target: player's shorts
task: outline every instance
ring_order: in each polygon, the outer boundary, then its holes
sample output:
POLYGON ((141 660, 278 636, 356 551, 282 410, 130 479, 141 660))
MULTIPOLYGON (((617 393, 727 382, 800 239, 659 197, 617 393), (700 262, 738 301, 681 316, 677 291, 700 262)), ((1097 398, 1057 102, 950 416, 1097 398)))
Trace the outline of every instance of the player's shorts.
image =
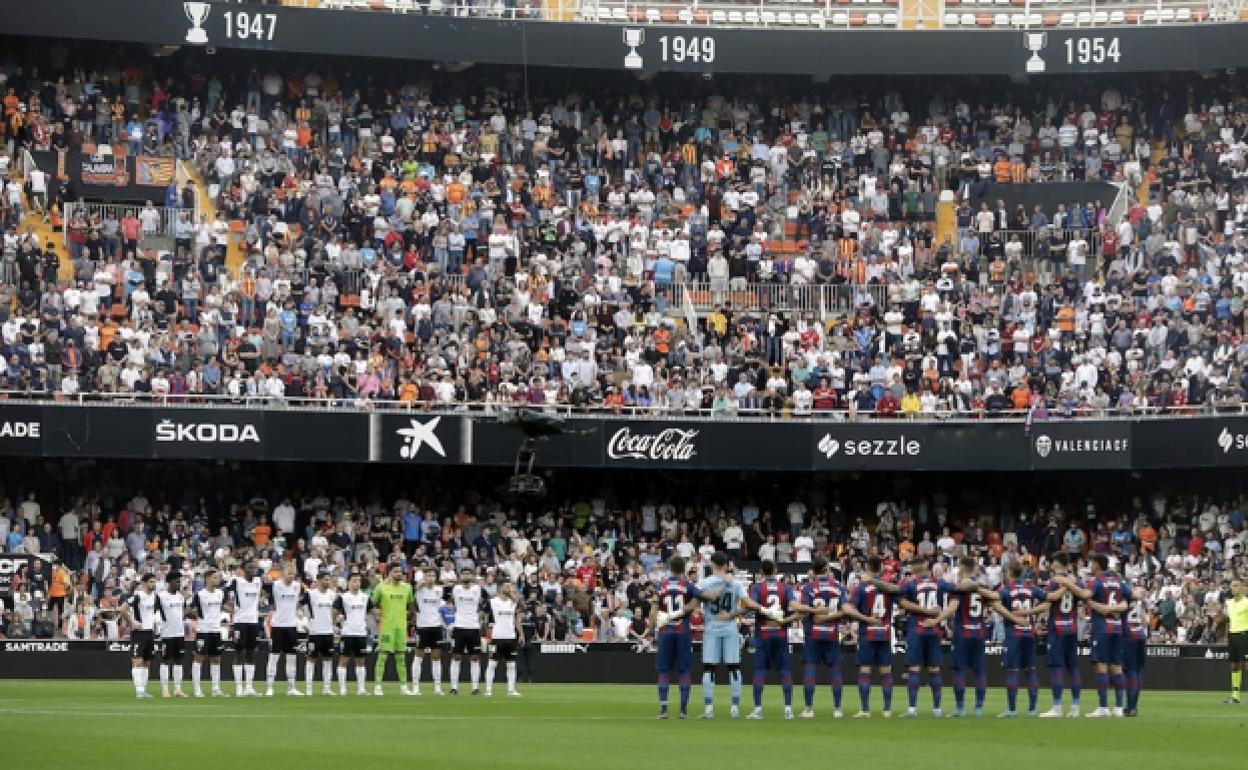
POLYGON ((334 638, 332 634, 315 634, 308 637, 307 651, 309 656, 321 659, 332 659, 334 651, 334 638))
POLYGON ((181 663, 184 657, 185 651, 185 639, 181 636, 161 638, 162 659, 167 662, 174 663, 181 663))
POLYGON ((444 632, 442 627, 429 627, 416 629, 416 649, 422 652, 431 651, 439 649, 444 637, 444 632))
POLYGON ((982 672, 986 670, 985 644, 984 639, 954 636, 952 640, 950 668, 956 670, 963 671, 982 672))
POLYGON ((892 665, 893 659, 892 642, 887 640, 879 641, 863 641, 859 640, 856 656, 856 662, 861 667, 887 667, 892 665))
POLYGON ((493 641, 493 656, 495 661, 512 661, 516 659, 518 646, 516 639, 499 639, 493 641))
POLYGON ((1229 659, 1234 662, 1241 661, 1248 657, 1248 632, 1240 632, 1238 633, 1230 634, 1228 638, 1229 655, 1229 659))
POLYGON ((1007 637, 1003 659, 1003 667, 1008 670, 1029 670, 1036 667, 1036 639, 1032 637, 1007 637))
POLYGON ((680 674, 688 674, 692 667, 692 641, 691 634, 661 630, 657 636, 656 669, 658 673, 667 673, 674 669, 680 674))
POLYGON ((739 665, 741 661, 741 641, 739 632, 735 628, 725 631, 705 631, 702 643, 702 661, 704 665, 739 665))
POLYGON ((804 643, 803 654, 803 660, 805 664, 833 666, 840 666, 842 659, 842 652, 839 640, 817 640, 809 639, 804 643))
POLYGON ((367 656, 369 649, 368 638, 365 636, 342 636, 340 642, 340 655, 344 658, 357 658, 361 659, 367 656))
POLYGON ((219 657, 222 652, 222 641, 220 633, 197 633, 195 654, 207 657, 219 657))
POLYGON ((390 653, 401 654, 406 652, 407 642, 406 628, 400 627, 394 628, 380 628, 378 637, 377 650, 378 653, 390 653))
POLYGON ((1047 639, 1047 663, 1050 668, 1057 668, 1072 672, 1078 668, 1078 643, 1077 638, 1074 634, 1062 635, 1056 635, 1050 634, 1047 639))
POLYGON ((236 623, 233 628, 234 640, 236 651, 254 652, 256 650, 258 641, 260 637, 260 625, 257 623, 236 623))
POLYGON ((298 652, 298 635, 296 627, 271 627, 271 637, 270 654, 294 654, 298 652))
POLYGON ((1093 635, 1091 655, 1093 663, 1112 665, 1122 665, 1122 636, 1118 634, 1102 634, 1093 635))
POLYGON ((132 658, 149 662, 154 658, 154 632, 150 630, 134 629, 131 634, 131 640, 132 658))
POLYGON ((761 638, 756 636, 754 640, 754 671, 759 672, 767 670, 773 670, 783 674, 790 673, 789 646, 787 638, 783 637, 761 638))
POLYGON ((1131 675, 1142 673, 1145 667, 1147 652, 1147 641, 1143 639, 1132 639, 1124 635, 1122 639, 1123 653, 1122 662, 1124 673, 1131 675))
POLYGON ((463 654, 476 655, 481 653, 482 649, 482 644, 481 633, 479 629, 452 629, 452 649, 455 654, 463 654))
POLYGON ((907 637, 906 658, 906 664, 911 667, 938 668, 941 664, 941 640, 939 636, 933 635, 922 635, 912 634, 907 637))

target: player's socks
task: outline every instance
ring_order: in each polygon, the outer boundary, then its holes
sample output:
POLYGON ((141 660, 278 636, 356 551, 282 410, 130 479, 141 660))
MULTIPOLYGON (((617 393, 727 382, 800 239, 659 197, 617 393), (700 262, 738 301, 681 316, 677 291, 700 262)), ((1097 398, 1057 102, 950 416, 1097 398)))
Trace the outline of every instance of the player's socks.
POLYGON ((339 666, 337 669, 337 675, 339 688, 339 692, 344 696, 346 693, 346 684, 348 669, 344 666, 339 666))
POLYGON ((508 661, 505 663, 508 692, 510 693, 516 691, 517 668, 517 663, 514 661, 508 661))
POLYGON ((333 674, 333 663, 331 659, 322 661, 322 673, 323 685, 325 689, 331 689, 332 687, 334 677, 333 674))
POLYGON ((449 668, 449 672, 450 686, 453 691, 458 689, 461 661, 452 659, 449 668))
POLYGON ((367 673, 366 666, 362 665, 357 665, 355 668, 358 691, 366 691, 366 685, 367 673))
POLYGON ((315 682, 315 671, 316 663, 310 659, 305 662, 305 686, 307 694, 312 696, 315 682))
POLYGON ((1135 674, 1125 675, 1126 699, 1126 708, 1128 712, 1135 710, 1135 705, 1138 693, 1137 678, 1135 674))
POLYGON ((918 695, 921 685, 921 679, 920 672, 916 671, 907 671, 907 687, 908 705, 910 709, 917 710, 918 695))
POLYGON ((1124 702, 1124 696, 1125 684, 1123 674, 1121 672, 1110 675, 1115 694, 1115 707, 1121 709, 1124 702))
MULTIPOLYGON (((658 698, 661 712, 666 713, 668 701, 668 697, 670 685, 670 679, 669 674, 665 673, 658 674, 657 683, 658 698)), ((454 673, 454 663, 452 663, 452 669, 454 673)))
POLYGON ((870 700, 870 674, 860 672, 858 679, 858 687, 860 698, 861 712, 870 712, 869 702, 870 700))
POLYGON ((839 711, 841 709, 843 692, 843 675, 839 663, 831 670, 831 685, 834 702, 834 708, 839 711))
POLYGON ((236 664, 232 666, 233 678, 236 690, 236 695, 241 695, 244 689, 243 666, 240 664, 236 664))
POLYGON ((418 686, 421 680, 423 661, 423 656, 418 654, 413 657, 413 660, 411 666, 411 681, 418 686))
POLYGON ((986 699, 987 689, 987 675, 986 671, 980 671, 975 674, 974 686, 975 692, 975 709, 981 712, 986 699))
POLYGON ((287 653, 285 663, 286 679, 288 690, 296 688, 297 682, 297 659, 295 655, 287 653))
POLYGON ((440 658, 431 658, 431 671, 433 683, 434 683, 435 691, 440 691, 442 678, 442 664, 440 658))
POLYGON ((202 664, 197 661, 192 661, 192 681, 193 689, 196 695, 202 694, 201 684, 202 664))
POLYGON ((474 661, 470 660, 469 665, 470 679, 473 691, 478 689, 481 671, 479 661, 474 661))
POLYGON ((1081 673, 1076 669, 1072 671, 1066 672, 1066 676, 1071 694, 1071 700, 1072 708, 1078 709, 1080 705, 1082 684, 1081 673))
POLYGON ((175 692, 180 691, 183 678, 183 666, 179 664, 174 664, 172 667, 173 680, 175 692))
MULTIPOLYGON (((781 680, 784 703, 786 708, 786 712, 791 711, 793 691, 793 678, 791 672, 786 671, 782 673, 781 680)), ((786 718, 792 718, 790 712, 786 718)))
POLYGON ((1016 708, 1019 683, 1019 678, 1017 670, 1008 670, 1006 673, 1006 684, 1007 694, 1008 712, 1015 712, 1016 708))
POLYGON ((1051 690, 1052 694, 1054 707, 1059 708, 1062 706, 1064 683, 1064 672, 1061 668, 1055 667, 1050 669, 1051 690))
POLYGON ((1242 671, 1233 671, 1231 674, 1231 697, 1237 700, 1240 698, 1242 679, 1242 671))
POLYGON ((761 708, 765 679, 765 673, 756 671, 753 676, 753 701, 756 709, 761 708))
POLYGON ((159 667, 159 675, 162 691, 167 691, 169 686, 169 665, 161 663, 159 667))
POLYGON ((1103 709, 1108 707, 1108 691, 1110 680, 1108 673, 1101 672, 1097 672, 1095 676, 1096 687, 1098 696, 1098 707, 1103 709))
POLYGON ((248 663, 243 665, 246 689, 250 691, 254 689, 255 667, 254 663, 248 663))
POLYGON ((404 654, 402 653, 395 653, 395 659, 396 675, 401 687, 405 687, 407 682, 408 670, 407 666, 405 665, 404 654))
POLYGON ((712 671, 708 670, 703 672, 702 681, 703 696, 704 706, 709 707, 713 705, 714 697, 714 675, 712 671))
POLYGON ((134 685, 136 693, 137 694, 144 692, 145 686, 143 674, 143 670, 141 669, 132 668, 132 681, 134 685))
POLYGON ((221 665, 218 663, 210 663, 210 673, 213 692, 220 692, 221 670, 221 665))
POLYGON ((276 678, 279 659, 280 656, 276 654, 270 654, 267 661, 266 674, 266 678, 267 690, 272 690, 276 678))
POLYGON ((955 704, 956 710, 960 712, 964 710, 965 704, 965 695, 966 687, 965 674, 960 670, 954 670, 953 675, 953 686, 955 698, 955 704))
POLYGON ((813 707, 813 700, 815 692, 817 671, 816 666, 812 663, 804 664, 803 681, 803 690, 804 704, 808 709, 813 707))
POLYGON ((379 684, 384 681, 386 662, 386 653, 378 652, 374 668, 374 679, 375 683, 379 684))
POLYGON ((883 708, 884 712, 890 712, 891 708, 893 692, 893 677, 890 670, 881 675, 881 686, 883 694, 883 708))
POLYGON ((729 679, 731 691, 732 704, 734 708, 739 706, 741 698, 743 679, 741 672, 738 670, 730 670, 729 675, 729 679))
POLYGON ((1029 713, 1037 711, 1037 706, 1039 687, 1039 680, 1037 670, 1033 668, 1028 671, 1027 685, 1028 691, 1028 701, 1029 705, 1028 709, 1029 713))
POLYGON ((687 713, 688 705, 691 694, 691 678, 689 673, 679 675, 680 711, 682 715, 687 713))
POLYGON ((490 660, 487 665, 485 676, 485 685, 487 693, 491 690, 495 679, 496 669, 496 663, 494 660, 490 660))
POLYGON ((938 711, 941 709, 943 696, 943 682, 941 673, 938 671, 933 673, 929 673, 929 683, 932 695, 933 708, 938 711))

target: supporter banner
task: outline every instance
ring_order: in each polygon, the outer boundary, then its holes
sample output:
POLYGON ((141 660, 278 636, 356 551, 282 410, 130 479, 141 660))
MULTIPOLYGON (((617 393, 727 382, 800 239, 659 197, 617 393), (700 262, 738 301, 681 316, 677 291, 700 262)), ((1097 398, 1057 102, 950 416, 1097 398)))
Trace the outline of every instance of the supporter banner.
POLYGON ((1032 466, 1036 469, 1130 468, 1132 459, 1131 444, 1132 423, 1122 422, 1047 422, 1032 424, 1030 431, 1032 466))
POLYGON ((42 0, 6 8, 6 32, 15 35, 61 37, 167 45, 199 45, 365 57, 649 71, 674 71, 700 73, 1031 75, 1073 73, 1224 69, 1248 65, 1248 46, 1243 46, 1243 23, 1032 30, 727 29, 698 26, 531 22, 419 14, 401 15, 380 11, 333 11, 282 6, 141 0, 42 0))
MULTIPOLYGON (((0 553, 0 599, 8 600, 12 595, 12 587, 15 576, 25 572, 29 576, 34 560, 31 556, 24 554, 0 553)), ((12 609, 11 604, 6 604, 6 609, 12 609)))
POLYGON ((404 464, 441 465, 467 464, 472 462, 472 422, 456 415, 422 412, 366 415, 370 421, 370 445, 367 457, 369 461, 404 464))
POLYGON ((62 148, 51 151, 34 151, 32 155, 37 166, 49 174, 55 184, 65 191, 66 197, 117 202, 163 201, 166 189, 175 176, 173 159, 148 156, 128 156, 126 145, 85 145, 83 151, 75 151, 62 148))
MULTIPOLYGON (((628 419, 584 416, 566 418, 564 434, 537 441, 537 467, 814 471, 1004 471, 1154 468, 1242 467, 1248 464, 1248 417, 1188 417, 1159 420, 1017 422, 985 421, 920 423, 901 420, 846 422, 800 421, 773 422, 628 419)), ((513 465, 524 436, 491 414, 452 412, 380 412, 174 406, 35 404, 0 400, 0 456, 99 457, 391 463, 417 465, 513 465)))

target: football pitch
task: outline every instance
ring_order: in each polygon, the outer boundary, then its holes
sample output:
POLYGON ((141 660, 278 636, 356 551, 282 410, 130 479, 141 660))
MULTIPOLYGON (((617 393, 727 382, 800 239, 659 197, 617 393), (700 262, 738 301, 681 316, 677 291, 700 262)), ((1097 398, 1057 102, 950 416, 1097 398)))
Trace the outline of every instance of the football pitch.
MULTIPOLYGON (((46 768, 179 768, 387 768, 434 765, 449 768, 727 768, 810 767, 848 762, 903 767, 999 768, 1012 765, 1066 764, 1095 768, 1226 768, 1243 766, 1248 706, 1222 706, 1223 693, 1144 692, 1139 719, 997 719, 1005 692, 991 691, 985 719, 932 719, 928 692, 922 693, 920 720, 900 720, 907 692, 897 687, 893 719, 850 720, 857 707, 857 689, 845 688, 846 719, 834 720, 827 688, 816 695, 816 719, 783 721, 779 687, 767 687, 764 721, 728 720, 728 687, 718 686, 715 721, 699 721, 700 689, 695 685, 690 720, 656 721, 655 689, 643 686, 527 685, 520 699, 503 698, 501 686, 490 699, 467 694, 435 698, 427 686, 422 697, 401 697, 392 683, 383 697, 287 697, 280 681, 274 699, 135 700, 130 682, 0 681, 0 754, 6 767, 42 770, 46 768)), ((1095 706, 1095 692, 1084 691, 1084 711, 1095 706)), ((1040 709, 1050 706, 1047 691, 1041 690, 1040 709)), ((800 686, 794 697, 800 711, 800 686)))

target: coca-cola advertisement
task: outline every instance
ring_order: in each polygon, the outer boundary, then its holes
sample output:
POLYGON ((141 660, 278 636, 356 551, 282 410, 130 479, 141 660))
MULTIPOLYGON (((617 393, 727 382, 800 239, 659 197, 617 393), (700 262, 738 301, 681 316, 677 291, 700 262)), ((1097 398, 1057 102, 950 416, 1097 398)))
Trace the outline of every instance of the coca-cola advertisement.
POLYGON ((705 447, 702 426, 657 422, 627 423, 618 425, 604 424, 603 433, 606 440, 605 457, 608 464, 658 465, 681 467, 705 464, 705 447))

